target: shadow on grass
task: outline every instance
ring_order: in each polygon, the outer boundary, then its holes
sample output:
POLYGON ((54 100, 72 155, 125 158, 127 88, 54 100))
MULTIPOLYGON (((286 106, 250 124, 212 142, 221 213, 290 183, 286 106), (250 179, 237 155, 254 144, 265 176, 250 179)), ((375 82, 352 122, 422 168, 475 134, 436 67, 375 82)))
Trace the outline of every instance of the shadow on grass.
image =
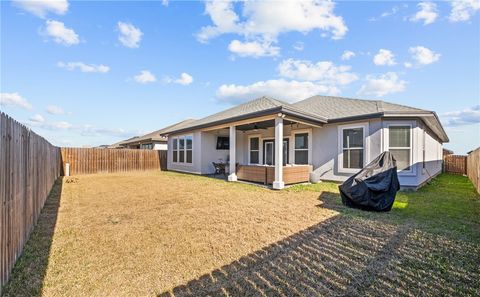
POLYGON ((468 263, 468 259, 476 259, 476 253, 480 250, 469 247, 456 247, 455 253, 450 253, 452 247, 439 243, 439 239, 426 237, 407 224, 399 226, 387 225, 343 215, 339 215, 248 255, 185 284, 159 294, 158 296, 253 296, 261 295, 300 296, 342 295, 346 296, 375 295, 464 295, 473 294, 480 289, 476 279, 480 270, 474 263, 468 263))
POLYGON ((395 220, 397 214, 368 212, 347 208, 342 205, 338 193, 325 191, 319 195, 320 207, 337 211, 338 215, 252 253, 189 282, 161 293, 157 296, 274 296, 329 296, 333 295, 352 296, 374 295, 379 296, 409 296, 426 295, 430 296, 445 295, 455 296, 476 295, 480 292, 480 284, 477 279, 480 274, 479 244, 425 232, 418 225, 415 220, 395 220))
POLYGON ((11 273, 9 282, 5 285, 2 291, 2 296, 16 296, 41 296, 43 284, 47 269, 49 260, 49 256, 59 209, 62 190, 62 184, 63 176, 57 179, 51 190, 39 217, 38 221, 25 246, 20 257, 17 261, 11 273))

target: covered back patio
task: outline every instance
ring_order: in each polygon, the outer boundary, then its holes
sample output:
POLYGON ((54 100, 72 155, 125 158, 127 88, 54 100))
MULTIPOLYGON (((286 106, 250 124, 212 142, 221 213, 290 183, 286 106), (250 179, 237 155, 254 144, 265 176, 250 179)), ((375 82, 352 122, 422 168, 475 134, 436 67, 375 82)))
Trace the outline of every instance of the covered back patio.
POLYGON ((235 181, 239 180, 271 185, 273 189, 282 189, 285 185, 306 182, 310 181, 310 174, 312 170, 312 127, 321 127, 321 124, 307 121, 280 113, 271 115, 253 118, 208 128, 202 130, 202 135, 209 135, 215 140, 216 146, 202 144, 202 155, 207 163, 224 162, 228 176, 228 181, 235 181))

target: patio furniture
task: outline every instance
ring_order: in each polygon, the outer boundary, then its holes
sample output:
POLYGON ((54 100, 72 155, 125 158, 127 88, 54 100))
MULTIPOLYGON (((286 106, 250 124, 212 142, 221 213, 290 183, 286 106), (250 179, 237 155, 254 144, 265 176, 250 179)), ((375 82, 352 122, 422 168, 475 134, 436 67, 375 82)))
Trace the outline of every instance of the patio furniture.
POLYGON ((216 175, 223 174, 226 178, 226 172, 225 167, 226 169, 226 163, 220 163, 212 162, 213 166, 215 171, 213 175, 214 175, 214 178, 216 175))

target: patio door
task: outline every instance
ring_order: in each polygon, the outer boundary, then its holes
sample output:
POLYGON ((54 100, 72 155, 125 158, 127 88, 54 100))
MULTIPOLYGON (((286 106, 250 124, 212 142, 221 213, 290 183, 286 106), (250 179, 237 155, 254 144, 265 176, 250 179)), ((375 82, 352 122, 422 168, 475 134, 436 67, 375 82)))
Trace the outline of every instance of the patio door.
MULTIPOLYGON (((274 140, 264 140, 264 156, 263 160, 265 165, 274 165, 275 163, 275 144, 274 140)), ((283 165, 285 165, 288 163, 288 159, 289 143, 288 139, 284 139, 283 144, 283 165)))

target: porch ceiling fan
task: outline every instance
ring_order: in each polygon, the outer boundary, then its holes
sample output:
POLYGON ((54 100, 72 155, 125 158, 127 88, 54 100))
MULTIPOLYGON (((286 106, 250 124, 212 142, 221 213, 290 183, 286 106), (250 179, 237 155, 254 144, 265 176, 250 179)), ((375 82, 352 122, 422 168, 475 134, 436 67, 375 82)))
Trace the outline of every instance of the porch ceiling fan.
POLYGON ((254 131, 258 131, 260 129, 266 130, 268 128, 263 127, 265 128, 259 128, 257 124, 258 123, 254 123, 253 131, 254 129, 254 131))

